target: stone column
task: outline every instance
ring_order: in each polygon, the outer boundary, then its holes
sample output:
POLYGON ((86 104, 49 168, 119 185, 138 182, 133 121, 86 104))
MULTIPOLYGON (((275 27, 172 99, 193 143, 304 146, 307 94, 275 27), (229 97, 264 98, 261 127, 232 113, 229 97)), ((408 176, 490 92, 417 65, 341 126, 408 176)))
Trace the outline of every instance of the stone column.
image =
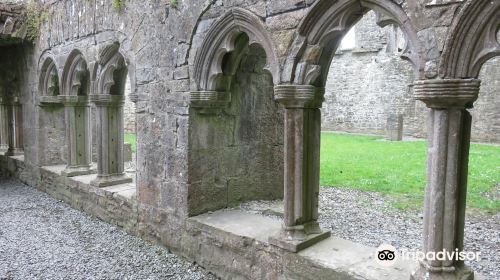
MULTIPOLYGON (((477 99, 480 85, 480 80, 467 80, 436 80, 416 81, 415 86, 415 94, 417 99, 425 102, 430 109, 430 115, 428 129, 429 138, 427 168, 427 185, 425 194, 424 217, 424 232, 423 249, 425 253, 432 252, 436 253, 444 251, 452 253, 463 251, 463 243, 467 185, 468 162, 471 126, 471 116, 467 109, 471 107, 473 102, 477 99)), ((413 273, 411 279, 420 280, 465 280, 474 279, 474 274, 462 261, 449 259, 443 261, 428 259, 424 259, 417 271, 413 273)))
POLYGON ((9 129, 8 104, 4 97, 0 97, 0 153, 5 153, 8 149, 9 129))
POLYGON ((102 187, 132 182, 132 178, 128 177, 124 171, 123 148, 124 135, 123 118, 123 100, 124 96, 118 95, 100 94, 102 95, 92 95, 91 97, 96 106, 97 143, 98 151, 98 174, 96 179, 91 183, 95 186, 102 187))
POLYGON ((7 107, 8 111, 8 127, 9 131, 8 146, 8 151, 4 154, 10 156, 23 155, 23 129, 22 118, 23 120, 22 111, 22 106, 19 101, 18 97, 13 97, 10 103, 7 107))
POLYGON ((92 163, 91 152, 91 133, 89 107, 86 96, 61 96, 61 100, 65 107, 66 131, 66 136, 68 148, 67 165, 66 169, 61 173, 67 177, 89 174, 94 172, 91 167, 92 163))
POLYGON ((319 172, 320 164, 319 160, 321 124, 321 114, 319 109, 322 103, 324 90, 312 86, 294 85, 281 85, 275 87, 275 96, 277 101, 285 106, 285 116, 284 197, 284 223, 282 232, 279 236, 270 238, 271 243, 286 250, 297 252, 318 242, 330 236, 330 232, 323 232, 320 228, 318 221, 319 172))

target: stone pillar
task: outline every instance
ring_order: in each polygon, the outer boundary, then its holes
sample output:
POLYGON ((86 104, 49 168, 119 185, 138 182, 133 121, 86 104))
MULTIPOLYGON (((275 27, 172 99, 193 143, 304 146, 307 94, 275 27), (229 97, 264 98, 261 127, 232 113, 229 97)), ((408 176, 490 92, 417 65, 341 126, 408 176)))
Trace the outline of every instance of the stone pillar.
POLYGON ((390 141, 402 141, 403 139, 403 115, 401 114, 390 114, 387 120, 386 127, 386 139, 390 141))
POLYGON ((61 96, 61 100, 65 107, 66 131, 66 136, 68 148, 67 165, 66 169, 61 173, 67 177, 89 174, 95 172, 91 168, 92 163, 91 152, 91 137, 90 116, 89 112, 90 110, 86 96, 75 96, 61 96))
POLYGON ((318 223, 318 205, 319 185, 321 116, 320 109, 324 91, 311 86, 289 85, 275 86, 275 96, 277 101, 285 106, 285 116, 284 197, 284 225, 280 236, 270 238, 271 243, 286 250, 297 252, 318 242, 330 236, 330 232, 323 232, 318 223))
POLYGON ((8 150, 9 144, 8 146, 9 140, 8 142, 9 136, 9 118, 8 111, 9 113, 8 104, 4 97, 0 97, 0 153, 4 153, 8 150))
POLYGON ((97 178, 91 183, 95 186, 102 187, 132 182, 132 178, 128 177, 124 171, 123 146, 124 139, 123 114, 123 95, 116 95, 103 94, 99 95, 92 95, 91 97, 96 106, 97 143, 98 155, 98 171, 97 178))
POLYGON ((23 126, 22 122, 23 117, 22 112, 22 106, 19 101, 18 97, 13 97, 10 103, 7 107, 8 115, 8 128, 9 132, 8 143, 8 151, 4 154, 10 156, 23 155, 23 126))
MULTIPOLYGON (((415 86, 415 94, 417 99, 425 102, 430 109, 430 115, 428 129, 429 138, 427 168, 427 185, 425 194, 424 217, 424 232, 423 249, 425 253, 432 252, 436 253, 444 251, 449 252, 463 251, 463 243, 467 185, 468 162, 471 125, 471 116, 467 109, 471 107, 478 96, 480 80, 436 80, 416 81, 415 86)), ((417 271, 413 273, 411 279, 420 280, 465 280, 474 279, 474 273, 461 261, 450 259, 442 261, 426 259, 421 262, 417 271)))

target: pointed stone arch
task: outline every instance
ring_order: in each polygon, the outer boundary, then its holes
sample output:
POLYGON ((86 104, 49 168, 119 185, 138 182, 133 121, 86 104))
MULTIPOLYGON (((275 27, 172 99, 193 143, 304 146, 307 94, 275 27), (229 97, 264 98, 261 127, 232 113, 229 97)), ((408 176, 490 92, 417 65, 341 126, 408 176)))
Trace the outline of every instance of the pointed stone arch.
POLYGON ((392 23, 401 28, 406 38, 406 45, 401 55, 403 59, 409 60, 415 67, 416 76, 423 76, 424 62, 421 47, 417 35, 417 31, 402 8, 391 0, 341 0, 337 1, 321 0, 313 4, 310 11, 300 24, 295 40, 290 47, 288 57, 285 63, 281 78, 282 82, 323 87, 325 83, 332 57, 345 33, 369 10, 373 10, 377 16, 377 24, 382 27, 392 23))
MULTIPOLYGON (((191 101, 193 106, 200 107, 224 104, 230 100, 228 82, 221 81, 223 75, 230 78, 234 73, 224 73, 224 66, 230 60, 231 65, 237 65, 241 59, 241 49, 246 46, 256 44, 263 48, 266 54, 266 66, 263 68, 270 72, 273 78, 274 84, 278 84, 279 74, 279 65, 278 60, 273 43, 261 19, 251 12, 241 8, 232 8, 228 12, 215 22, 207 33, 203 41, 196 54, 194 62, 193 88, 195 89, 191 94, 191 101), (228 54, 232 55, 228 60, 228 54)), ((234 69, 237 67, 230 67, 229 68, 234 69)))
POLYGON ((124 57, 119 50, 120 46, 117 42, 107 46, 100 52, 98 63, 95 93, 99 95, 123 95, 124 88, 127 74, 127 65, 124 57))
POLYGON ((120 46, 117 42, 104 47, 100 53, 97 64, 94 68, 95 72, 94 90, 90 100, 96 105, 96 131, 97 136, 98 172, 97 177, 91 184, 100 187, 132 182, 132 178, 128 177, 124 171, 124 159, 123 155, 124 135, 123 108, 125 95, 124 94, 127 71, 127 66, 124 56, 119 52, 120 46))
POLYGON ((500 55, 500 1, 482 0, 469 0, 465 4, 451 28, 450 34, 446 41, 440 67, 440 76, 444 78, 477 78, 482 66, 487 60, 496 56, 500 55))
POLYGON ((74 176, 87 174, 95 172, 92 168, 91 137, 91 132, 90 109, 88 99, 90 80, 90 74, 85 60, 81 51, 74 49, 68 56, 63 70, 62 81, 62 94, 60 98, 65 110, 66 130, 67 152, 67 166, 63 173, 65 176, 74 176))
POLYGON ((62 90, 64 95, 77 96, 85 96, 89 94, 90 73, 89 72, 86 61, 82 53, 78 50, 73 50, 68 57, 68 58, 63 70, 62 81, 62 90))
POLYGON ((39 79, 39 96, 58 96, 60 93, 60 80, 57 66, 54 61, 53 57, 47 57, 44 61, 40 69, 39 74, 40 72, 39 79))

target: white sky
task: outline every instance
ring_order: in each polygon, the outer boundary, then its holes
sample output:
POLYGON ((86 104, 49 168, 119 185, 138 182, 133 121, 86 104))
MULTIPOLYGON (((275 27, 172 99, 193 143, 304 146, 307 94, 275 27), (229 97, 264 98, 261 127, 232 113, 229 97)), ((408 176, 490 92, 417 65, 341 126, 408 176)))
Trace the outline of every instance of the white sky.
POLYGON ((353 26, 344 37, 342 40, 340 48, 341 50, 346 49, 353 49, 355 46, 355 29, 353 26))

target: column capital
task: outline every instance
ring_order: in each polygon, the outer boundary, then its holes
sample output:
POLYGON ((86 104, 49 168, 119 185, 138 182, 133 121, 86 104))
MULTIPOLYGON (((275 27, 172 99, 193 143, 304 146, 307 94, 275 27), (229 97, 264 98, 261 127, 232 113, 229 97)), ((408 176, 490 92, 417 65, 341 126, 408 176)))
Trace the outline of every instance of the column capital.
POLYGON ((193 108, 219 108, 223 107, 231 101, 231 95, 229 92, 213 91, 192 91, 190 94, 190 103, 193 108))
POLYGON ((310 85, 278 85, 274 87, 274 92, 275 100, 282 104, 287 108, 320 108, 322 103, 324 100, 324 88, 321 88, 310 85))
POLYGON ((88 102, 88 98, 87 96, 67 95, 61 95, 60 98, 61 102, 66 106, 86 106, 88 102))
POLYGON ((437 79, 433 80, 419 80, 414 83, 414 94, 416 99, 424 102, 430 108, 448 108, 452 107, 467 108, 472 107, 472 103, 477 100, 479 92, 481 81, 477 79, 437 79))
POLYGON ((124 96, 122 95, 99 94, 92 94, 94 95, 89 95, 89 100, 95 104, 97 106, 113 106, 122 105, 124 102, 124 96))

